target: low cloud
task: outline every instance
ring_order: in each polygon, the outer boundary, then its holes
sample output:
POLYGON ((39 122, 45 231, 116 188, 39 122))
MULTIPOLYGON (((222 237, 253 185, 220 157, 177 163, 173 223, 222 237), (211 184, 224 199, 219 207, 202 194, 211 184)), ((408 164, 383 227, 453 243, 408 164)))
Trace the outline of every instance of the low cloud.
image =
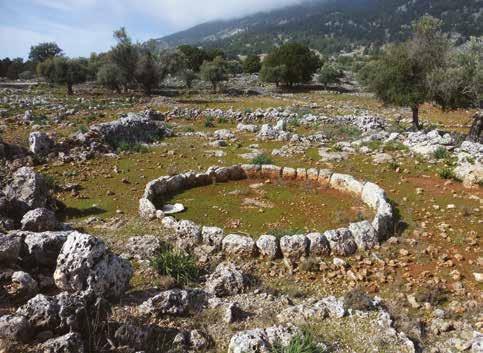
POLYGON ((304 0, 145 0, 17 0, 13 2, 0 2, 0 56, 26 57, 31 45, 44 41, 56 41, 69 56, 86 56, 95 51, 106 51, 113 43, 112 36, 113 30, 125 25, 133 39, 142 41, 163 36, 206 21, 239 17, 254 13, 299 3, 304 0))

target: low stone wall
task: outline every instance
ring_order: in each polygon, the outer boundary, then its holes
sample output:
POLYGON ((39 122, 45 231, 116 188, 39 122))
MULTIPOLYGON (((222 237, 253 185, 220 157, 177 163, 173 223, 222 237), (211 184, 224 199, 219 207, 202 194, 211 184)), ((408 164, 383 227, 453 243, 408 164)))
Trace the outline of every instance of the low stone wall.
POLYGON ((383 189, 374 183, 360 181, 349 175, 336 173, 326 169, 281 167, 273 165, 255 165, 247 164, 228 167, 211 167, 204 173, 189 172, 172 176, 164 176, 150 182, 146 186, 144 194, 139 203, 140 216, 146 219, 161 219, 164 225, 175 230, 179 240, 178 245, 185 248, 203 244, 216 247, 230 255, 255 256, 259 254, 269 258, 283 257, 290 260, 308 256, 323 256, 331 254, 342 256, 352 255, 359 249, 366 250, 375 246, 393 234, 395 221, 395 215, 383 189), (171 195, 195 187, 207 186, 213 183, 234 181, 243 179, 263 179, 311 182, 315 185, 327 187, 350 193, 359 198, 369 207, 375 210, 375 218, 371 221, 367 220, 350 224, 346 227, 318 233, 301 234, 285 236, 279 239, 272 235, 262 235, 255 241, 252 237, 235 234, 225 235, 221 228, 201 226, 186 220, 177 221, 172 217, 167 217, 155 206, 161 200, 166 199, 171 195))

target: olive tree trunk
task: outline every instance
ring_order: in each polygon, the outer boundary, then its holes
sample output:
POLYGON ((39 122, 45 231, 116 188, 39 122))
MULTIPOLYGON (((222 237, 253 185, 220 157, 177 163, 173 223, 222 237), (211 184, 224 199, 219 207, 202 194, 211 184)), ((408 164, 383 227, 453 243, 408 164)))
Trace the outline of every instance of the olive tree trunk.
POLYGON ((73 84, 71 83, 67 83, 67 94, 69 95, 73 95, 73 84))
POLYGON ((415 131, 419 130, 420 129, 419 116, 419 106, 416 106, 412 107, 412 126, 415 131))
POLYGON ((473 122, 468 135, 467 140, 474 142, 483 143, 483 113, 481 112, 476 114, 475 114, 473 122))

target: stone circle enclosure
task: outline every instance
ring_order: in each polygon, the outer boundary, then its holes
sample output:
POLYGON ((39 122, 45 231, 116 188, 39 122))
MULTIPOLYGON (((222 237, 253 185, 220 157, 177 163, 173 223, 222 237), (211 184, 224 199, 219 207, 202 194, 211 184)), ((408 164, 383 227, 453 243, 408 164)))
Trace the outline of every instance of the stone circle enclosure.
POLYGON ((164 225, 175 230, 178 245, 183 248, 195 247, 198 243, 213 246, 229 255, 256 256, 257 254, 272 259, 282 255, 285 259, 293 260, 309 256, 316 257, 330 255, 347 256, 355 253, 357 249, 366 250, 374 247, 393 233, 395 221, 395 215, 383 189, 374 183, 360 181, 349 175, 336 173, 326 169, 281 167, 274 165, 261 165, 246 164, 227 167, 211 167, 203 173, 188 172, 171 176, 164 176, 150 182, 146 186, 143 197, 139 201, 139 212, 141 217, 147 219, 161 219, 164 225), (288 235, 279 239, 272 235, 266 234, 259 236, 257 240, 249 236, 234 234, 225 235, 222 229, 216 227, 200 226, 191 221, 183 220, 178 221, 165 215, 156 205, 162 204, 172 195, 194 187, 201 187, 216 183, 224 183, 244 179, 278 180, 308 182, 320 187, 326 187, 349 193, 361 199, 366 205, 375 211, 374 219, 351 223, 345 227, 326 231, 322 233, 315 233, 288 235))

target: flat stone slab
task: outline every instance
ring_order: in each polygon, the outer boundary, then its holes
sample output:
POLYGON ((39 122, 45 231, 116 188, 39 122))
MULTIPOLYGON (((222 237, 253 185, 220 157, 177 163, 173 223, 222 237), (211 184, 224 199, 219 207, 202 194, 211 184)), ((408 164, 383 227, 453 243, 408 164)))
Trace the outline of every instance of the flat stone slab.
POLYGON ((163 205, 162 210, 162 212, 166 215, 170 215, 180 213, 184 211, 185 209, 184 205, 180 203, 173 204, 175 205, 167 204, 163 205))

